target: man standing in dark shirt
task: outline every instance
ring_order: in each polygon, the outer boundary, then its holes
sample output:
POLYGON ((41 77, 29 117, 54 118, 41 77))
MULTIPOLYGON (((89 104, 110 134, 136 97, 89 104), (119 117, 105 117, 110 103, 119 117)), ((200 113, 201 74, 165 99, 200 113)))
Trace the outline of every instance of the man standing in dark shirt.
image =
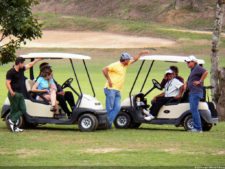
POLYGON ((191 72, 188 78, 187 85, 186 83, 188 90, 189 88, 189 96, 190 108, 192 115, 194 126, 194 128, 190 131, 195 132, 202 132, 202 128, 200 114, 198 110, 198 107, 200 99, 203 98, 203 82, 207 76, 208 74, 208 73, 204 68, 199 65, 198 66, 198 61, 194 55, 190 56, 185 60, 188 66, 191 70, 191 72))
POLYGON ((41 59, 36 59, 32 62, 28 63, 30 64, 24 65, 24 63, 25 59, 21 57, 17 57, 15 63, 15 65, 7 72, 6 77, 6 86, 8 90, 8 96, 10 104, 10 115, 8 121, 10 128, 12 132, 20 132, 24 130, 18 128, 15 124, 22 114, 26 112, 26 108, 24 98, 25 84, 25 80, 24 71, 31 68, 33 65, 41 59))

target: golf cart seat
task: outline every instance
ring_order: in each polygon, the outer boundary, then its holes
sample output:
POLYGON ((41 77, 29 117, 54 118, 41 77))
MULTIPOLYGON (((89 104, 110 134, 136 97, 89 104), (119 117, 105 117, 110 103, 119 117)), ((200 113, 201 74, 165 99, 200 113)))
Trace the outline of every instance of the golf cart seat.
POLYGON ((28 98, 29 99, 33 102, 41 103, 44 104, 49 105, 49 102, 45 99, 44 98, 42 95, 43 95, 43 93, 35 92, 32 91, 32 88, 35 83, 35 81, 28 79, 27 78, 25 82, 28 98), (38 100, 37 101, 36 96, 40 96, 43 100, 42 102, 42 100, 38 100))

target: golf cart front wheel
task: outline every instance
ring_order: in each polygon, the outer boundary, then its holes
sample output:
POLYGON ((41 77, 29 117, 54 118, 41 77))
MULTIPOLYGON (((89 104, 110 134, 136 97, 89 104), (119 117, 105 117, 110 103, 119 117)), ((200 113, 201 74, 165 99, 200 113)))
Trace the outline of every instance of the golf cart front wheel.
MULTIPOLYGON (((25 121, 23 116, 20 116, 15 125, 20 128, 24 128, 23 129, 25 128, 25 121)), ((8 113, 5 118, 6 126, 9 127, 8 121, 10 114, 11 113, 8 113)))
POLYGON ((183 127, 184 125, 184 129, 187 131, 192 130, 194 127, 193 119, 191 115, 189 115, 185 117, 183 127))
POLYGON ((123 113, 119 113, 116 118, 114 122, 115 127, 120 129, 124 129, 129 128, 131 120, 130 116, 126 113, 122 112, 123 113))
POLYGON ((79 129, 81 132, 90 132, 96 130, 96 129, 98 125, 98 121, 96 117, 94 115, 90 114, 83 114, 79 119, 78 121, 79 129))

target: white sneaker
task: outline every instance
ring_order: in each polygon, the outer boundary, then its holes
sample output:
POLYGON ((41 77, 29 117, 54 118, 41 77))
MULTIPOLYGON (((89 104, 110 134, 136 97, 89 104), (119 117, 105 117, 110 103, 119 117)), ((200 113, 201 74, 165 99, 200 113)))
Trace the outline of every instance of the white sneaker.
POLYGON ((150 116, 144 117, 145 120, 150 121, 155 118, 155 117, 150 114, 148 115, 150 116))
POLYGON ((143 109, 143 113, 148 116, 150 115, 149 111, 148 111, 145 109, 143 109))
POLYGON ((16 126, 14 131, 17 132, 23 132, 24 130, 17 127, 16 126))
POLYGON ((15 130, 14 126, 15 126, 13 122, 12 123, 11 119, 8 119, 8 123, 11 131, 14 132, 15 130))

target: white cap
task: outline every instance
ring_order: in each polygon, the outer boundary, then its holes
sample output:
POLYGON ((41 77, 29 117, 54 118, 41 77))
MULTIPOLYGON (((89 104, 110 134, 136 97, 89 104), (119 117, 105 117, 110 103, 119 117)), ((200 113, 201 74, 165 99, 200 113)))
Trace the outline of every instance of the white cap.
POLYGON ((170 69, 166 70, 165 74, 172 74, 174 72, 170 69))
POLYGON ((185 62, 191 62, 192 61, 198 63, 198 59, 193 55, 189 55, 191 56, 187 57, 187 59, 185 59, 185 62))

